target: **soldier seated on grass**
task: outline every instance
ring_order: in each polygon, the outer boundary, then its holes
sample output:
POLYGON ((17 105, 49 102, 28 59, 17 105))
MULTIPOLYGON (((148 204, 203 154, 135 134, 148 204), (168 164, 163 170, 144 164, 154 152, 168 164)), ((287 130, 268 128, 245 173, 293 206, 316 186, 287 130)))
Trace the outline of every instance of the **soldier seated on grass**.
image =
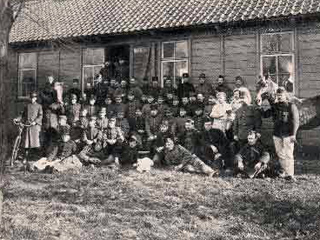
POLYGON ((239 152, 235 157, 235 163, 236 165, 235 174, 237 177, 252 178, 265 177, 266 172, 270 159, 270 155, 265 149, 258 137, 258 133, 254 131, 250 131, 247 138, 248 143, 243 146, 239 152))
POLYGON ((193 173, 201 173, 211 177, 217 174, 217 172, 207 165, 197 157, 180 145, 176 144, 175 143, 172 137, 169 137, 165 138, 165 146, 163 150, 164 152, 164 160, 163 162, 165 166, 172 167, 176 171, 183 171, 193 173))

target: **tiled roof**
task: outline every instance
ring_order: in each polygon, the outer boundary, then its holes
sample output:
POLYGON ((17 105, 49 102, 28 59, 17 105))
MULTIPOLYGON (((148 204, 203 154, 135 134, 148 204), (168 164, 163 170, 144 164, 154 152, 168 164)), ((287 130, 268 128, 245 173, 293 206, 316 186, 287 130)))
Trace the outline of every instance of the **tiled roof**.
POLYGON ((147 30, 200 25, 205 24, 234 22, 294 15, 316 13, 320 12, 320 0, 30 0, 26 2, 21 14, 15 22, 10 35, 10 42, 21 42, 94 35, 107 34, 119 34, 147 30))

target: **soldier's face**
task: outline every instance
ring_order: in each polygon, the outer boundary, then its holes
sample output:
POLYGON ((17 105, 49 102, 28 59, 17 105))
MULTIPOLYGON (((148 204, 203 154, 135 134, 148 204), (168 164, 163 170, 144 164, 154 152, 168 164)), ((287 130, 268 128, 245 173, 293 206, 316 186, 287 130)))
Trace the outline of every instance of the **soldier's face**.
POLYGON ((198 117, 199 116, 202 114, 202 110, 199 109, 195 111, 195 113, 198 117))
POLYGON ((222 78, 218 78, 218 85, 222 85, 224 83, 224 79, 222 78))
POLYGON ((121 81, 121 85, 122 87, 126 87, 127 86, 127 82, 125 81, 121 81))
POLYGON ((105 101, 106 104, 109 105, 113 102, 112 101, 110 98, 107 98, 105 101))
POLYGON ((72 99, 71 102, 73 105, 77 103, 77 100, 76 99, 72 99))
POLYGON ((64 119, 59 119, 59 125, 61 126, 65 126, 66 124, 66 120, 64 119))
POLYGON ((237 79, 235 83, 236 87, 241 87, 243 83, 242 84, 242 80, 238 79, 237 79))
POLYGON ((122 101, 120 97, 118 97, 115 99, 116 103, 121 103, 121 101, 122 101))
POLYGON ((116 121, 114 120, 110 120, 109 122, 109 126, 110 128, 114 128, 116 125, 116 121))
POLYGON ((163 98, 159 98, 158 101, 159 104, 161 104, 165 101, 164 100, 163 98))
POLYGON ((166 87, 171 87, 172 83, 171 84, 171 80, 166 80, 165 83, 166 87))
POLYGON ((194 96, 192 96, 189 98, 190 102, 195 102, 196 101, 196 97, 194 96))
POLYGON ((233 95, 233 98, 237 100, 238 100, 240 96, 239 95, 239 91, 235 91, 233 95))
POLYGON ((89 123, 90 128, 91 127, 95 127, 96 123, 96 121, 94 120, 90 120, 89 123))
POLYGON ((151 110, 150 114, 152 115, 150 116, 156 116, 158 112, 158 111, 154 109, 155 110, 151 110))
POLYGON ((117 83, 116 82, 115 80, 111 80, 110 83, 111 86, 113 86, 117 83))
POLYGON ((68 135, 63 135, 62 138, 63 143, 64 142, 68 142, 70 140, 70 136, 68 135))
POLYGON ((134 95, 130 95, 132 94, 128 95, 128 100, 132 101, 134 99, 134 95))
POLYGON ((131 140, 130 142, 129 140, 129 147, 132 148, 133 148, 137 146, 137 142, 135 140, 131 140))
POLYGON ((212 130, 211 129, 212 127, 212 123, 210 122, 205 122, 204 127, 206 131, 212 130))
POLYGON ((183 104, 187 104, 189 102, 188 99, 189 98, 184 97, 181 99, 183 104))
POLYGON ((152 103, 154 100, 154 98, 152 97, 148 97, 148 103, 152 103))
POLYGON ((256 144, 257 140, 256 135, 254 134, 249 134, 247 138, 248 142, 249 145, 253 145, 256 144))
POLYGON ((34 103, 37 101, 37 97, 33 97, 32 99, 31 97, 31 102, 34 103))
POLYGON ((106 116, 106 114, 104 113, 99 113, 99 117, 101 118, 105 118, 106 116))
POLYGON ((200 78, 199 80, 200 84, 204 84, 205 80, 204 78, 200 78))
POLYGON ((170 93, 167 94, 167 99, 171 100, 173 97, 174 96, 170 93))
POLYGON ((168 138, 165 144, 165 146, 167 150, 172 151, 174 147, 174 143, 172 139, 168 138))
POLYGON ((147 100, 146 96, 144 95, 141 96, 141 101, 144 102, 147 100))
POLYGON ((90 100, 90 105, 94 105, 95 104, 95 100, 93 99, 90 100))
POLYGON ((208 100, 209 105, 210 104, 214 104, 215 102, 215 98, 212 96, 210 96, 208 100))
POLYGON ((198 94, 197 97, 198 101, 203 101, 204 100, 204 96, 202 94, 198 94))
POLYGON ((152 83, 153 87, 157 87, 158 85, 158 81, 153 81, 152 83))
POLYGON ((179 102, 178 100, 173 100, 173 104, 174 106, 178 106, 179 102))
POLYGON ((122 119, 124 118, 124 114, 122 113, 118 113, 117 118, 122 119))
POLYGON ((285 93, 277 93, 277 96, 278 102, 285 102, 287 98, 285 93))
POLYGON ((48 79, 49 83, 52 84, 54 80, 54 77, 53 76, 49 76, 48 79))
POLYGON ((166 132, 168 130, 168 126, 166 125, 161 125, 160 128, 161 133, 162 132, 166 132))
POLYGON ((186 111, 184 110, 180 110, 180 113, 179 113, 181 117, 185 116, 186 115, 186 111))
POLYGON ((186 122, 185 125, 185 129, 187 130, 191 130, 193 128, 193 124, 188 122, 186 122))
POLYGON ((138 110, 135 112, 137 116, 141 116, 142 115, 142 111, 140 110, 138 110))

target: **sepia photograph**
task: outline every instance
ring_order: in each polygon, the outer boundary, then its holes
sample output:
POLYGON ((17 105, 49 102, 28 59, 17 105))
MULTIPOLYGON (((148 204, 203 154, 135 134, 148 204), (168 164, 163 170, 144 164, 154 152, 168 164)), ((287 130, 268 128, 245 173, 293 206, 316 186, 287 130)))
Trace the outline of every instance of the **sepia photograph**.
POLYGON ((0 240, 242 240, 320 240, 320 0, 0 0, 0 240))

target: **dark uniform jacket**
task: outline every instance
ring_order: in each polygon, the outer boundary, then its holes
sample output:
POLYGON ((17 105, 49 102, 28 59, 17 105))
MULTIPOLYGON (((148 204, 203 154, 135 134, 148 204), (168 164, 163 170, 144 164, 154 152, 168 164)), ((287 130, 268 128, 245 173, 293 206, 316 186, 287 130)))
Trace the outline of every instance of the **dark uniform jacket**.
POLYGON ((180 145, 175 145, 173 150, 171 151, 165 150, 164 159, 164 164, 168 166, 176 166, 181 164, 185 165, 190 162, 192 162, 194 158, 190 152, 186 149, 180 145))
POLYGON ((299 113, 297 108, 295 104, 291 103, 276 103, 271 105, 271 108, 264 112, 263 116, 268 117, 272 116, 273 118, 274 124, 274 128, 273 135, 277 137, 282 137, 295 136, 297 131, 299 127, 299 113))
POLYGON ((199 131, 195 129, 190 129, 192 130, 185 130, 185 131, 178 134, 178 139, 181 146, 182 146, 192 153, 195 153, 197 148, 200 144, 200 133, 199 131))
POLYGON ((154 116, 151 116, 146 118, 146 131, 148 136, 156 135, 159 130, 160 125, 162 120, 162 116, 158 115, 154 116))
POLYGON ((194 123, 195 128, 199 131, 202 131, 204 128, 205 117, 201 115, 199 116, 196 115, 193 117, 194 123))
POLYGON ((77 121, 79 121, 80 116, 81 104, 77 103, 75 104, 73 106, 73 104, 66 106, 66 114, 68 123, 71 125, 77 121))
POLYGON ((135 118, 135 113, 136 109, 140 106, 140 102, 139 101, 134 99, 133 101, 128 101, 127 104, 126 113, 126 117, 131 119, 135 118))
POLYGON ((205 84, 200 84, 195 87, 196 94, 197 93, 202 93, 207 99, 210 95, 215 96, 216 96, 215 90, 211 84, 207 82, 203 83, 205 84))
POLYGON ((248 133, 252 130, 253 130, 260 133, 262 124, 261 115, 260 111, 253 106, 252 105, 248 105, 244 103, 236 112, 236 116, 234 121, 233 130, 233 134, 239 138, 241 140, 243 140, 247 139, 248 133))
POLYGON ((138 146, 131 148, 131 147, 127 145, 124 149, 122 153, 121 154, 120 163, 123 164, 132 164, 136 163, 138 158, 139 158, 138 147, 138 146))
POLYGON ((224 92, 226 94, 227 100, 228 101, 232 96, 232 90, 225 84, 221 84, 223 85, 218 85, 216 88, 216 93, 219 92, 224 92))
POLYGON ((76 144, 73 140, 69 140, 68 142, 62 142, 62 141, 55 145, 52 150, 48 156, 48 161, 51 161, 56 159, 57 158, 61 159, 62 160, 68 157, 69 157, 75 153, 76 153, 77 149, 77 145, 76 144))
POLYGON ((83 135, 82 138, 83 142, 87 143, 88 140, 92 141, 96 141, 97 143, 102 137, 102 133, 98 128, 94 127, 90 127, 88 128, 83 131, 83 135))
POLYGON ((200 141, 202 146, 209 147, 211 145, 215 146, 220 154, 224 155, 228 154, 229 148, 229 142, 224 133, 219 129, 211 129, 208 131, 205 130, 201 132, 201 137, 200 141))
POLYGON ((236 156, 237 160, 242 160, 245 167, 250 168, 254 168, 254 167, 259 161, 267 165, 270 159, 269 153, 266 151, 264 147, 260 141, 256 141, 258 142, 256 144, 251 146, 252 145, 247 144, 244 146, 236 156))
POLYGON ((187 82, 185 83, 180 83, 178 86, 177 90, 177 94, 180 99, 183 97, 189 97, 191 92, 195 92, 194 86, 191 83, 187 82))
POLYGON ((117 119, 117 121, 116 126, 120 128, 122 131, 125 138, 127 138, 129 134, 130 130, 130 128, 128 120, 125 118, 121 118, 123 119, 117 119))

